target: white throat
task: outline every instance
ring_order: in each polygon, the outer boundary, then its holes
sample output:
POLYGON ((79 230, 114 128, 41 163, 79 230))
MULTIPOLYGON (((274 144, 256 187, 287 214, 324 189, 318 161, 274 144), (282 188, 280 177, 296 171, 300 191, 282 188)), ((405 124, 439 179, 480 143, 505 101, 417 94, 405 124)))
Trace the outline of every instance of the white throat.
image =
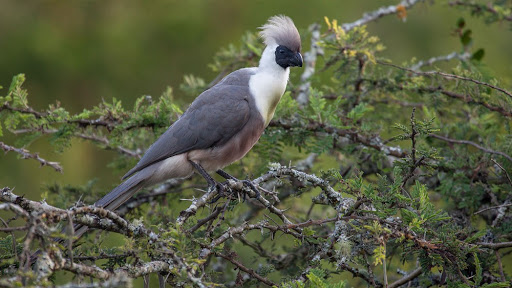
POLYGON ((251 93, 255 99, 256 106, 265 122, 265 127, 268 125, 273 116, 278 103, 285 91, 289 77, 290 69, 288 68, 284 69, 275 62, 275 51, 278 45, 274 44, 266 47, 261 57, 259 65, 255 74, 249 79, 249 86, 251 93))

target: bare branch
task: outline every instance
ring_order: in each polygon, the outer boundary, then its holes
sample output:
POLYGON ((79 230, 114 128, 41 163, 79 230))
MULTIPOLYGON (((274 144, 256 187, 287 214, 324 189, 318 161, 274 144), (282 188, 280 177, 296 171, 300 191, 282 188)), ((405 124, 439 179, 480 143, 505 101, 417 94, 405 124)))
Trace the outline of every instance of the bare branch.
MULTIPOLYGON (((457 0, 459 1, 450 1, 449 4, 451 6, 463 6, 471 8, 473 12, 477 14, 485 11, 490 13, 494 15, 499 15, 498 11, 494 8, 491 2, 487 3, 487 5, 474 3, 473 2, 463 1, 457 0)), ((508 14, 510 15, 503 15, 502 19, 508 21, 512 21, 512 14, 508 14)))
POLYGON ((392 14, 396 14, 400 9, 409 9, 416 4, 425 0, 403 0, 397 5, 393 5, 385 7, 382 7, 374 11, 364 14, 363 17, 351 23, 347 23, 340 25, 345 31, 349 31, 358 26, 364 25, 368 23, 376 20, 384 16, 392 14))
POLYGON ((248 268, 238 261, 232 257, 219 253, 215 253, 214 255, 222 258, 229 261, 239 269, 245 272, 250 275, 250 276, 267 285, 272 287, 274 286, 278 286, 273 282, 264 277, 263 277, 258 274, 252 269, 248 268))
POLYGON ((471 55, 467 52, 461 53, 453 52, 449 54, 441 56, 433 57, 425 61, 420 61, 418 62, 414 65, 409 68, 414 71, 419 71, 422 67, 426 66, 430 66, 437 62, 444 61, 449 61, 455 59, 457 59, 461 61, 465 61, 469 59, 471 55))
POLYGON ((504 207, 508 207, 512 206, 512 203, 506 203, 504 204, 503 204, 495 206, 485 208, 480 210, 476 212, 474 212, 474 215, 476 215, 484 212, 490 210, 495 209, 499 209, 504 207))
POLYGON ((480 85, 485 86, 498 91, 512 98, 512 93, 500 87, 468 77, 453 74, 437 71, 419 71, 412 69, 403 67, 390 63, 383 62, 378 60, 377 63, 382 65, 389 66, 395 68, 413 73, 417 75, 429 76, 436 75, 440 76, 447 79, 456 79, 471 82, 480 85))
POLYGON ((93 135, 89 135, 82 133, 78 133, 74 135, 76 136, 83 139, 89 140, 100 143, 104 145, 109 149, 113 149, 117 150, 122 154, 138 159, 142 158, 141 157, 140 153, 131 150, 121 146, 111 146, 110 141, 105 137, 100 137, 96 135, 92 134, 93 135))
POLYGON ((53 168, 58 172, 62 173, 63 169, 62 168, 58 162, 54 162, 48 161, 42 158, 36 153, 32 154, 27 150, 23 148, 17 148, 6 144, 0 141, 0 148, 6 152, 6 153, 11 151, 20 154, 22 159, 34 159, 40 162, 41 166, 48 166, 53 168))
POLYGON ((509 184, 512 186, 512 180, 509 174, 505 168, 494 159, 491 158, 491 161, 496 165, 504 172, 509 184))
POLYGON ((406 276, 392 283, 388 286, 386 287, 390 288, 401 287, 399 286, 403 285, 419 276, 422 272, 422 268, 420 267, 410 273, 406 276))
POLYGON ((493 243, 489 243, 481 242, 476 244, 482 246, 480 247, 488 248, 496 250, 504 248, 507 248, 512 247, 512 242, 507 242, 493 243))
POLYGON ((30 114, 34 116, 35 118, 39 119, 48 116, 48 113, 44 112, 39 112, 35 110, 31 107, 22 108, 10 106, 9 102, 5 102, 1 107, 0 105, 0 112, 4 110, 7 110, 21 113, 26 114, 30 114))
POLYGON ((493 154, 502 156, 512 162, 512 157, 503 152, 499 151, 491 150, 493 149, 486 148, 474 142, 466 140, 459 140, 453 139, 435 134, 429 134, 428 137, 430 137, 445 141, 450 143, 463 144, 470 145, 475 147, 478 149, 490 154, 493 154))
POLYGON ((434 92, 438 92, 442 93, 442 94, 455 99, 461 100, 466 103, 471 104, 475 104, 480 105, 486 108, 491 111, 493 111, 499 113, 504 116, 507 117, 511 118, 512 116, 512 112, 509 111, 500 106, 495 106, 488 103, 487 102, 475 99, 471 96, 466 94, 461 94, 451 91, 446 90, 441 87, 430 87, 427 89, 425 89, 425 91, 434 92))

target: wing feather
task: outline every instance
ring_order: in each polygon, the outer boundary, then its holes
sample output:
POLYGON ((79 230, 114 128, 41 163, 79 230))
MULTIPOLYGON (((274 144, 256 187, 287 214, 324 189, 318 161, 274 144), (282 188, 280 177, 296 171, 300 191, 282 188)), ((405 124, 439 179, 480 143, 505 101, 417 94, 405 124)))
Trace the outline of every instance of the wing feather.
POLYGON ((123 178, 124 179, 149 166, 164 159, 193 150, 206 149, 223 145, 244 127, 250 117, 250 108, 249 101, 250 93, 248 83, 249 76, 247 71, 237 77, 235 73, 241 70, 232 73, 216 85, 198 96, 179 120, 173 124, 153 143, 140 160, 123 178))

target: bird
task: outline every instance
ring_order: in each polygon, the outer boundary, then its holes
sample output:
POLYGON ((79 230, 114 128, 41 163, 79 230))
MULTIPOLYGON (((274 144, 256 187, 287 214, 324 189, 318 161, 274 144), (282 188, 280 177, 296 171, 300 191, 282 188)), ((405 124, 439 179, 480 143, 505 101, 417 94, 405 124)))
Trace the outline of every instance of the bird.
MULTIPOLYGON (((105 196, 96 202, 94 206, 114 211, 142 188, 160 183, 168 179, 189 177, 195 172, 203 176, 208 183, 208 190, 221 186, 208 174, 215 172, 227 179, 236 179, 221 169, 245 156, 257 142, 271 120, 288 83, 291 67, 302 67, 301 42, 300 34, 291 18, 283 15, 271 16, 261 28, 259 34, 266 46, 263 51, 258 66, 240 69, 230 73, 215 85, 201 93, 188 108, 147 150, 136 165, 123 176, 122 183, 105 196)), ((76 226, 74 237, 79 237, 89 229, 85 226, 76 226)), ((254 187, 249 181, 249 186, 254 187)))

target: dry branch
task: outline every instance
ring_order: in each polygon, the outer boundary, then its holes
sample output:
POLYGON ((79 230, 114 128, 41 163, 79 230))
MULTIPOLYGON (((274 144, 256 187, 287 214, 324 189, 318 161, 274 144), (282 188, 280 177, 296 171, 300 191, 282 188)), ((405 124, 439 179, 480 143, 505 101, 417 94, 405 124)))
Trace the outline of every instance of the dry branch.
POLYGON ((358 26, 364 25, 368 23, 376 20, 384 16, 398 13, 402 9, 409 9, 419 2, 423 2, 425 0, 405 0, 396 5, 392 5, 380 8, 374 11, 364 14, 363 17, 351 23, 347 23, 340 25, 345 31, 349 31, 358 26))
POLYGON ((59 163, 57 162, 48 161, 42 158, 36 153, 31 154, 28 150, 21 148, 17 148, 6 144, 0 141, 0 148, 6 152, 6 153, 11 151, 17 153, 21 156, 22 159, 34 159, 39 162, 40 162, 41 166, 47 166, 51 167, 57 171, 58 172, 62 173, 63 170, 59 163))
POLYGON ((445 141, 450 143, 470 145, 486 153, 498 155, 505 157, 508 160, 512 162, 512 157, 503 152, 499 151, 491 150, 493 149, 486 148, 474 142, 466 140, 461 140, 453 139, 439 135, 434 134, 430 134, 427 136, 434 138, 445 141))

